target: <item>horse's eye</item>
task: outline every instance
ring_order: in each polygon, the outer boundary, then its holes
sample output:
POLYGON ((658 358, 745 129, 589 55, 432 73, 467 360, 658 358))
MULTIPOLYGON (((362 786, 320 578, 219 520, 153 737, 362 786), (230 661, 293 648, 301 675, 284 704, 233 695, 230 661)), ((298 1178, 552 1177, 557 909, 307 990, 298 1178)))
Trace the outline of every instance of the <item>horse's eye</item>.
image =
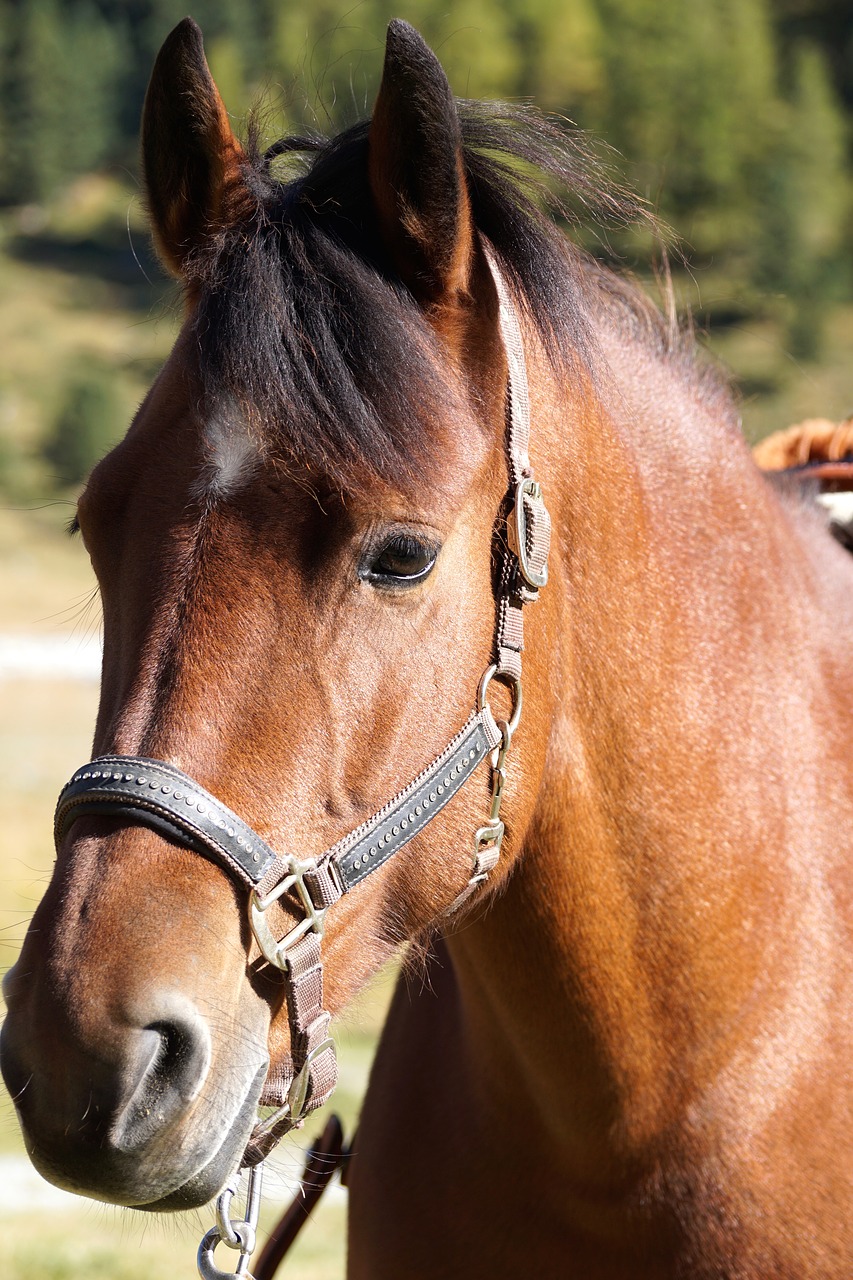
POLYGON ((377 555, 372 556, 364 574, 365 579, 381 585, 406 586, 424 579, 431 571, 436 561, 437 549, 433 544, 426 543, 407 533, 399 533, 390 539, 377 555))

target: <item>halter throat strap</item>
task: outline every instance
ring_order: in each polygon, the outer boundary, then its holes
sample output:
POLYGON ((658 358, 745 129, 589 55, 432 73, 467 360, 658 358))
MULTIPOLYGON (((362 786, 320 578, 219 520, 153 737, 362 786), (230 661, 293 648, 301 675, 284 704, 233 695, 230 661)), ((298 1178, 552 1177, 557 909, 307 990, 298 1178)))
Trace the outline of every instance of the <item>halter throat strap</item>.
POLYGON ((262 1161, 278 1140, 330 1097, 337 1079, 334 1045, 329 1036, 330 1016, 324 1007, 321 944, 326 911, 409 842, 438 814, 485 760, 491 763, 492 796, 488 818, 474 835, 470 878, 447 912, 453 913, 488 879, 498 860, 504 833, 500 810, 511 739, 521 717, 521 654, 523 647, 523 609, 546 583, 551 522, 529 461, 530 405, 522 334, 510 293, 490 247, 483 243, 498 295, 500 330, 507 361, 506 444, 510 505, 506 538, 499 539, 499 584, 496 603, 495 660, 482 677, 475 706, 465 724, 437 757, 386 805, 316 858, 305 860, 279 855, 230 808, 175 766, 145 757, 106 755, 78 769, 60 794, 54 819, 57 850, 77 818, 103 814, 145 826, 214 861, 249 891, 250 919, 256 941, 265 958, 284 973, 291 1041, 291 1064, 268 1077, 260 1102, 278 1109, 255 1128, 243 1162, 246 1166, 262 1161), (301 917, 283 938, 275 938, 267 919, 271 905, 284 897, 301 911, 301 917), (488 688, 494 678, 510 686, 514 706, 509 720, 497 723, 488 703, 488 688))

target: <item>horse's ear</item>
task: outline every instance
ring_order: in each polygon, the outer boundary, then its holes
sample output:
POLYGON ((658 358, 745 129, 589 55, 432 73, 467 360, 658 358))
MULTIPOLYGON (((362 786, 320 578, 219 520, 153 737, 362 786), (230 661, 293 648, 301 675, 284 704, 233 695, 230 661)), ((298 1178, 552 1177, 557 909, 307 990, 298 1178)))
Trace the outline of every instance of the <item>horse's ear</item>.
POLYGON ((185 19, 170 33, 158 54, 146 95, 142 123, 142 166, 155 243, 163 263, 175 274, 186 277, 188 259, 208 235, 229 223, 246 194, 241 165, 243 150, 232 132, 225 108, 207 65, 200 28, 190 17, 185 19))
POLYGON ((398 272, 417 298, 425 304, 450 303, 467 291, 471 267, 473 234, 462 154, 461 132, 455 101, 441 64, 419 35, 406 21, 394 20, 388 27, 383 76, 369 132, 369 180, 379 219, 381 235, 398 272))

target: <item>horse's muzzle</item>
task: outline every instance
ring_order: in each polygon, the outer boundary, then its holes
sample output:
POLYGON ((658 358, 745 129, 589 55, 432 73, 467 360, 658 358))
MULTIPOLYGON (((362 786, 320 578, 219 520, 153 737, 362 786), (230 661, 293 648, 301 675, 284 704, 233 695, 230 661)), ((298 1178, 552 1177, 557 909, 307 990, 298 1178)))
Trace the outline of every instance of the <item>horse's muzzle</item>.
POLYGON ((37 1169, 52 1182, 79 1194, 140 1209, 177 1210, 199 1206, 215 1195, 238 1163, 251 1131, 267 1066, 262 1037, 252 1037, 212 1072, 214 1053, 209 1024, 191 1000, 168 991, 149 1001, 146 1018, 100 1025, 99 1053, 66 1033, 52 1041, 43 1028, 35 1033, 27 983, 14 967, 3 984, 9 1010, 0 1039, 0 1068, 18 1111, 28 1151, 37 1169))

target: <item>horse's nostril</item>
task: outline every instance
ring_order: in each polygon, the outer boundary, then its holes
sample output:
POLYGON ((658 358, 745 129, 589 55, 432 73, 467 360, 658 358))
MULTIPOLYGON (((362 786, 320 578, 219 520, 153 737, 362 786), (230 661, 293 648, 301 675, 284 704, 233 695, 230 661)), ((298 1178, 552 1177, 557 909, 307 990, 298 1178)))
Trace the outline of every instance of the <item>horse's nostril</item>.
POLYGON ((152 1139, 182 1114, 198 1094, 207 1076, 211 1058, 210 1034, 206 1023, 196 1011, 190 1007, 168 1017, 150 1022, 138 1032, 137 1082, 129 1099, 115 1120, 110 1133, 111 1144, 120 1150, 131 1150, 152 1139))
POLYGON ((147 1030, 155 1032, 159 1035, 160 1047, 151 1068, 152 1073, 158 1077, 170 1080, 181 1090, 184 1101, 192 1101, 199 1089, 208 1065, 209 1055, 209 1037, 205 1023, 198 1017, 191 1023, 160 1022, 152 1024, 147 1030))

